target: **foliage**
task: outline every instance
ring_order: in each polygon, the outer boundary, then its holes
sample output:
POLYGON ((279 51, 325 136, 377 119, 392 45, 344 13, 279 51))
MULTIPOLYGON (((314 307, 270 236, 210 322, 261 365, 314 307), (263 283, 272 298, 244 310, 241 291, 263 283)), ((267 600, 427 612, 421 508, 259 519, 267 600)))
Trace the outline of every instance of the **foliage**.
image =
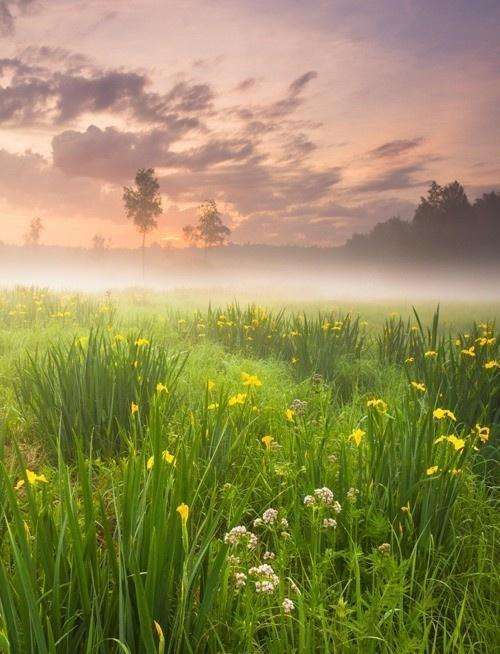
POLYGON ((190 243, 194 245, 201 242, 206 248, 223 245, 230 234, 231 230, 223 224, 221 217, 214 200, 209 200, 200 206, 198 210, 199 214, 198 224, 196 226, 188 225, 183 228, 184 238, 190 243))

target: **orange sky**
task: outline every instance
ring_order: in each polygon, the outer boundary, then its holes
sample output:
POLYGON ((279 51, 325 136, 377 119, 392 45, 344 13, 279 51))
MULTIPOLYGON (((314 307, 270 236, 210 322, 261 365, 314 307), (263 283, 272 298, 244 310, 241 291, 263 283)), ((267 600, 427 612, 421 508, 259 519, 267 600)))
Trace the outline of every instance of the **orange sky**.
POLYGON ((430 179, 463 181, 471 198, 500 184, 498 157, 500 92, 497 79, 499 4, 486 0, 478 5, 463 0, 421 1, 382 0, 370 4, 347 1, 182 0, 166 3, 155 0, 3 0, 4 16, 0 25, 0 220, 3 242, 21 242, 29 219, 40 215, 44 224, 43 242, 85 246, 99 232, 117 246, 137 244, 137 234, 127 222, 121 204, 121 187, 130 182, 137 167, 154 167, 160 179, 165 213, 150 240, 180 242, 182 227, 194 219, 196 206, 208 197, 215 197, 236 242, 335 244, 396 214, 409 218, 430 179))

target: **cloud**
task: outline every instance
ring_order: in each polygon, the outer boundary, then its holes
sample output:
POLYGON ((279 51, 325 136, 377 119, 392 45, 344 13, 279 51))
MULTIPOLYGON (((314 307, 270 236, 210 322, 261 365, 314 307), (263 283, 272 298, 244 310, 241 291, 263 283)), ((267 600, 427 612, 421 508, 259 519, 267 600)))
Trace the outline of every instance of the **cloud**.
POLYGON ((198 125, 203 114, 211 110, 214 93, 210 85, 184 81, 176 83, 168 92, 161 94, 149 91, 151 80, 144 72, 130 71, 119 69, 102 69, 93 65, 89 60, 77 54, 70 56, 64 48, 27 48, 19 57, 7 61, 14 74, 9 83, 0 89, 0 122, 14 126, 67 124, 87 113, 107 113, 111 115, 119 114, 132 117, 141 122, 171 125, 179 121, 188 121, 191 126, 198 125), (33 64, 35 60, 42 63, 33 64))
POLYGON ((355 186, 353 190, 359 193, 380 192, 413 188, 417 188, 429 183, 428 179, 420 180, 414 178, 415 173, 421 173, 424 169, 424 165, 420 163, 414 163, 407 165, 389 169, 370 179, 362 183, 355 186))
POLYGON ((235 90, 237 92, 245 92, 255 87, 257 81, 256 78, 252 77, 248 77, 240 82, 236 85, 235 90))
POLYGON ((0 37, 4 36, 8 36, 14 33, 15 27, 15 18, 18 13, 24 13, 30 6, 34 4, 35 0, 0 0, 0 37))
POLYGON ((423 137, 418 137, 408 140, 394 140, 387 142, 376 148, 371 150, 368 154, 375 158, 390 158, 395 157, 413 150, 422 144, 424 140, 423 137))

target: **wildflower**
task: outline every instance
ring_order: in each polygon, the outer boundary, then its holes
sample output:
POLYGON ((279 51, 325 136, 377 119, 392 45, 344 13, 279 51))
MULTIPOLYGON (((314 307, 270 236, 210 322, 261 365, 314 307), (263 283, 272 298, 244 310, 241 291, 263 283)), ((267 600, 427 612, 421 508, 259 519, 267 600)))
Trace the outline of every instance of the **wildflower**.
POLYGON ((133 415, 139 411, 139 407, 137 403, 131 402, 131 414, 133 415))
POLYGON ((255 375, 250 375, 242 371, 241 375, 241 379, 243 383, 244 386, 253 387, 258 387, 262 386, 262 383, 260 379, 255 375))
POLYGON ((297 364, 299 361, 300 360, 296 357, 292 357, 291 362, 293 364, 297 364))
POLYGON ((229 555, 227 560, 230 565, 239 565, 240 563, 240 558, 236 556, 231 554, 232 555, 229 555))
POLYGON ((466 349, 462 349, 461 352, 463 355, 471 357, 475 357, 475 350, 474 346, 469 347, 471 348, 466 349))
POLYGON ((239 393, 229 398, 228 403, 229 406, 233 406, 238 404, 243 405, 245 402, 247 395, 246 393, 239 393))
POLYGON ((168 450, 164 450, 162 453, 162 459, 168 463, 169 464, 174 464, 175 466, 175 458, 168 450))
POLYGON ((282 607, 285 614, 289 615, 295 608, 294 602, 290 599, 285 597, 282 603, 282 607))
POLYGON ((326 487, 322 487, 314 490, 314 496, 320 501, 326 505, 329 505, 333 503, 334 497, 333 493, 330 489, 326 487))
POLYGON ((411 356, 411 357, 406 358, 405 361, 406 364, 410 364, 414 362, 415 358, 411 356))
POLYGON ((141 347, 149 345, 149 340, 148 340, 144 338, 139 338, 135 341, 135 345, 138 347, 141 347))
MULTIPOLYGON (((36 473, 26 468, 25 472, 29 485, 34 485, 40 482, 43 483, 48 483, 47 479, 44 474, 39 475, 36 473)), ((17 490, 24 486, 25 481, 24 479, 20 479, 15 486, 16 491, 17 490)))
POLYGON ((294 399, 291 403, 289 407, 294 413, 298 415, 303 414, 307 406, 307 402, 299 399, 294 399))
POLYGON ((346 496, 348 501, 351 503, 355 503, 359 494, 359 490, 355 488, 351 487, 347 492, 346 496))
POLYGON ((461 473, 461 469, 453 468, 450 472, 453 476, 457 476, 458 475, 461 473))
POLYGON ((382 543, 377 549, 382 555, 387 556, 389 555, 391 551, 391 547, 389 543, 382 543))
POLYGON ((354 430, 353 431, 349 437, 349 441, 350 440, 354 441, 355 444, 358 448, 366 432, 359 428, 358 428, 354 430))
POLYGON ((432 358, 432 359, 436 358, 438 353, 435 351, 431 350, 424 352, 424 357, 427 358, 432 358))
POLYGON ((219 408, 219 403, 217 402, 213 403, 210 403, 207 407, 207 409, 211 411, 219 408))
POLYGON ((208 391, 210 391, 214 389, 216 384, 215 383, 214 381, 210 380, 208 380, 207 383, 207 387, 208 391))
POLYGON ((287 421, 292 422, 293 422, 294 416, 295 414, 293 410, 289 408, 288 407, 285 411, 285 414, 284 414, 287 421))
POLYGON ((435 419, 440 420, 447 418, 448 418, 453 421, 456 421, 456 417, 455 417, 454 413, 447 409, 438 408, 433 411, 433 415, 435 419))
POLYGON ((164 384, 160 383, 159 382, 156 386, 156 390, 159 394, 163 392, 166 393, 168 393, 168 389, 167 388, 164 384))
POLYGON ((233 528, 225 534, 224 539, 224 543, 231 545, 238 545, 241 543, 246 543, 248 549, 254 549, 257 544, 257 536, 251 532, 247 530, 245 526, 240 525, 233 528))
POLYGON ((177 508, 176 510, 179 514, 181 518, 182 523, 184 526, 187 522, 189 515, 189 506, 184 503, 181 503, 177 508))
POLYGON ((303 503, 305 506, 312 506, 316 504, 316 500, 314 496, 310 495, 306 495, 304 498, 303 503))
POLYGON ((235 588, 238 590, 246 586, 247 575, 245 573, 239 572, 235 572, 233 576, 235 588))
POLYGON ((335 519, 331 518, 325 518, 323 521, 323 527, 328 529, 329 528, 333 529, 337 527, 337 522, 335 519))
POLYGON ((270 508, 263 513, 262 518, 263 522, 266 524, 274 524, 274 523, 277 519, 278 515, 278 511, 276 509, 270 508))
POLYGON ((486 426, 482 427, 478 424, 476 424, 472 431, 473 435, 478 436, 482 443, 486 443, 489 439, 490 435, 490 428, 486 426))
POLYGON ((438 472, 439 469, 437 465, 435 465, 428 468, 427 468, 426 472, 427 476, 431 476, 438 472))
POLYGON ((411 381, 411 386, 415 389, 421 392, 425 392, 426 391, 426 387, 424 383, 413 381, 411 381))
POLYGON ((288 520, 285 518, 283 518, 280 520, 280 524, 282 528, 287 529, 289 526, 288 520))
POLYGON ((262 442, 268 450, 272 448, 274 442, 274 438, 273 437, 269 435, 264 435, 261 440, 262 442))
POLYGON ((154 464, 154 456, 150 456, 147 461, 146 466, 147 470, 151 470, 153 468, 154 464))
POLYGON ((409 501, 407 504, 401 507, 401 511, 404 513, 409 514, 410 512, 410 508, 409 501))
POLYGON ((287 531, 282 531, 280 534, 281 537, 285 540, 289 540, 291 537, 290 533, 286 532, 287 531))
POLYGON ((388 408, 388 406, 386 402, 381 399, 372 399, 367 402, 367 407, 369 408, 373 408, 380 412, 381 413, 386 413, 388 408))
POLYGON ((256 518, 255 518, 253 522, 253 526, 256 528, 262 526, 264 523, 262 519, 263 518, 258 517, 256 518))
POLYGON ((278 585, 279 583, 279 578, 270 564, 263 564, 259 566, 250 568, 248 572, 250 576, 256 577, 259 579, 255 583, 255 588, 257 593, 272 594, 278 585))
POLYGON ((459 451, 463 449, 465 445, 465 440, 457 437, 455 435, 451 435, 447 437, 447 441, 452 444, 455 450, 459 451))
POLYGON ((495 360, 490 360, 485 363, 484 366, 485 369, 490 370, 496 368, 500 368, 500 363, 495 360))
POLYGON ((264 551, 263 558, 265 560, 274 560, 276 556, 275 553, 274 553, 270 551, 266 551, 265 553, 264 551))

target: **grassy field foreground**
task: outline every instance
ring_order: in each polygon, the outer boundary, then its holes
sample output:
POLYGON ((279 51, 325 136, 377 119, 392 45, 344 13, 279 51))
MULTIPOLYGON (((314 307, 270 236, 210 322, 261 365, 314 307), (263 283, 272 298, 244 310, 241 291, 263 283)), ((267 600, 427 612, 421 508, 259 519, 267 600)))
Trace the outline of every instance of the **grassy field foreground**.
POLYGON ((400 316, 370 309, 369 316, 321 307, 283 310, 233 304, 194 311, 156 296, 95 297, 53 293, 36 288, 0 292, 0 653, 131 653, 494 652, 499 640, 497 624, 498 572, 494 554, 499 523, 495 500, 500 422, 500 351, 492 317, 454 309, 452 326, 434 314, 400 316))

